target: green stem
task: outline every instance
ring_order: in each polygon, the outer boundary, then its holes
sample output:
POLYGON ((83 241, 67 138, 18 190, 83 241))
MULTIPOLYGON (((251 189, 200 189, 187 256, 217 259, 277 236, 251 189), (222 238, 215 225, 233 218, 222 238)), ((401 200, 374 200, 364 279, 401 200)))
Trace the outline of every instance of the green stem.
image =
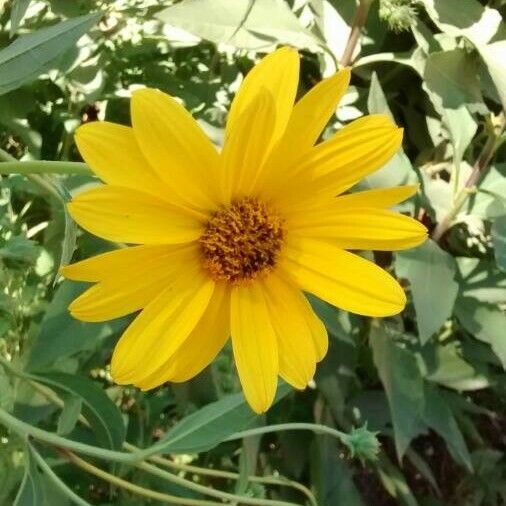
POLYGON ((61 450, 61 453, 73 464, 89 473, 110 483, 129 491, 134 494, 162 502, 179 506, 223 506, 223 503, 204 500, 183 498, 151 490, 134 484, 128 481, 111 474, 97 467, 82 459, 73 453, 66 450, 61 450))
POLYGON ((227 501, 231 501, 234 503, 238 503, 246 505, 265 506, 299 506, 295 504, 286 502, 264 499, 260 499, 242 496, 240 496, 203 486, 170 473, 146 462, 142 462, 135 464, 138 468, 146 471, 154 475, 166 480, 197 492, 227 501))
POLYGON ((127 453, 104 449, 64 438, 53 433, 37 428, 18 419, 8 413, 4 409, 0 408, 0 423, 9 428, 23 438, 31 437, 37 440, 59 447, 65 448, 91 456, 116 462, 123 463, 135 464, 143 458, 136 453, 127 453))
POLYGON ((0 164, 0 174, 20 174, 24 175, 29 174, 43 174, 52 173, 54 174, 93 175, 87 164, 79 162, 59 161, 19 161, 7 160, 3 154, 1 158, 6 161, 0 164))
POLYGON ((239 432, 234 434, 226 439, 224 441, 231 441, 274 432, 290 430, 306 430, 311 431, 317 434, 323 434, 332 436, 340 440, 343 444, 347 444, 348 435, 345 433, 323 425, 308 423, 284 423, 286 424, 281 424, 266 426, 239 432))
POLYGON ((56 474, 42 457, 35 449, 31 444, 29 447, 31 454, 34 458, 41 469, 46 474, 48 478, 62 493, 64 495, 74 503, 80 506, 92 506, 91 504, 83 499, 72 491, 56 474))

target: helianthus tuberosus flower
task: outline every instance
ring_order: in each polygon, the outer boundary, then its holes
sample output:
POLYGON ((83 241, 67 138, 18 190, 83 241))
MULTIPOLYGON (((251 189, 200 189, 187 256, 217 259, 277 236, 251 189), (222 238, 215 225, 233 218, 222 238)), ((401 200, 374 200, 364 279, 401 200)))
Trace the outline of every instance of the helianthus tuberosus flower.
POLYGON ((133 384, 146 391, 169 381, 182 383, 206 368, 231 336, 236 366, 247 400, 256 412, 265 412, 274 400, 278 375, 299 390, 305 387, 314 375, 316 364, 327 352, 327 333, 302 292, 309 292, 344 310, 375 317, 393 315, 404 309, 405 293, 394 278, 375 264, 347 250, 398 250, 419 245, 426 237, 426 229, 415 220, 386 209, 411 196, 417 187, 408 186, 342 194, 365 176, 383 166, 401 146, 402 132, 386 116, 374 115, 358 119, 318 145, 317 141, 349 83, 350 73, 347 68, 320 83, 295 103, 299 66, 297 51, 284 47, 265 57, 246 77, 232 105, 228 119, 223 150, 218 152, 190 115, 177 101, 154 88, 135 91, 131 101, 132 128, 105 122, 88 123, 77 130, 78 149, 91 168, 106 184, 78 194, 69 205, 70 213, 82 227, 101 238, 135 245, 110 252, 64 267, 63 274, 68 278, 96 283, 70 305, 71 314, 82 321, 102 321, 141 311, 116 344, 110 370, 116 383, 133 384))

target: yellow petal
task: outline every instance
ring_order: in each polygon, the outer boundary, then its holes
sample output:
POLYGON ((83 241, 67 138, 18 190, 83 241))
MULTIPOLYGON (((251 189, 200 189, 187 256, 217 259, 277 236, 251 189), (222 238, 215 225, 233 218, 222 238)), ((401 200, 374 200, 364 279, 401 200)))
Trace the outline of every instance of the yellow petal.
POLYGON ((84 192, 73 198, 72 202, 68 204, 68 210, 75 221, 85 229, 95 235, 112 241, 141 244, 175 244, 193 241, 201 235, 202 226, 199 221, 182 210, 171 205, 148 194, 128 188, 105 185, 84 192))
POLYGON ((297 51, 287 47, 283 47, 266 56, 248 73, 240 87, 232 104, 227 121, 225 138, 228 138, 235 128, 239 117, 251 103, 260 91, 265 88, 271 95, 276 108, 275 121, 273 132, 273 140, 278 139, 283 133, 291 113, 297 92, 299 71, 299 59, 297 51))
MULTIPOLYGON (((272 323, 277 336, 280 374, 284 380, 296 388, 301 389, 305 388, 314 375, 317 359, 316 345, 321 348, 321 342, 326 339, 326 332, 324 327, 314 314, 308 307, 308 303, 299 288, 284 280, 276 273, 272 273, 263 283, 272 323), (313 334, 317 328, 317 335, 313 334)), ((318 350, 320 356, 322 350, 318 350)))
POLYGON ((335 112, 338 104, 348 87, 351 75, 350 69, 346 68, 334 75, 321 81, 308 92, 295 104, 286 128, 278 147, 274 151, 268 162, 269 167, 278 168, 282 166, 288 167, 299 157, 313 146, 330 119, 335 112))
POLYGON ((402 129, 398 129, 387 116, 379 115, 372 115, 357 120, 345 127, 328 140, 316 146, 293 167, 291 180, 281 184, 274 184, 268 189, 280 208, 300 207, 308 202, 317 200, 322 196, 334 196, 343 192, 366 176, 382 167, 400 148, 402 140, 402 129))
POLYGON ((193 330, 204 313, 213 294, 214 284, 199 268, 193 269, 188 268, 168 284, 165 290, 147 306, 127 329, 119 341, 114 351, 111 364, 111 374, 116 382, 122 384, 140 384, 164 364, 181 345, 193 330))
POLYGON ((206 310, 194 329, 186 339, 167 362, 153 374, 137 385, 143 390, 148 390, 156 387, 168 381, 179 382, 187 381, 198 374, 213 361, 216 356, 223 347, 230 336, 230 292, 227 286, 223 284, 217 284, 211 300, 206 310))
POLYGON ((184 246, 166 246, 165 251, 149 258, 142 258, 142 262, 129 262, 125 269, 119 270, 117 265, 113 266, 110 272, 97 284, 90 288, 70 304, 69 309, 72 315, 79 320, 93 322, 104 321, 120 317, 137 311, 145 307, 163 291, 179 273, 191 267, 199 261, 197 245, 186 245, 184 246))
POLYGON ((134 92, 131 101, 131 112, 134 133, 142 152, 160 178, 170 187, 174 194, 192 208, 208 210, 216 207, 218 186, 217 181, 219 157, 217 151, 188 111, 170 96, 154 89, 142 89, 134 92))
POLYGON ((239 376, 247 401, 255 412, 262 413, 268 409, 273 401, 277 385, 277 377, 279 370, 277 337, 272 324, 271 318, 263 290, 259 283, 253 283, 242 286, 233 286, 231 294, 231 331, 234 356, 239 376))
POLYGON ((351 207, 359 208, 366 207, 375 207, 386 208, 391 207, 404 201, 415 195, 419 188, 419 185, 406 185, 396 187, 380 188, 352 193, 340 196, 334 200, 335 206, 340 208, 351 207))
POLYGON ((402 311, 406 302, 406 297, 401 287, 393 277, 373 263, 322 240, 289 236, 283 257, 280 258, 279 264, 299 285, 304 290, 314 294, 337 307, 353 313, 376 317, 393 315, 402 311))
POLYGON ((65 278, 78 281, 97 282, 109 277, 121 276, 124 272, 129 272, 135 267, 149 261, 155 257, 164 256, 180 246, 162 245, 145 245, 118 249, 111 251, 68 265, 61 267, 60 272, 65 278))
POLYGON ((83 158, 93 171, 105 182, 112 185, 123 186, 140 190, 165 198, 169 196, 169 190, 155 173, 139 148, 132 129, 128 127, 108 122, 97 122, 86 123, 78 128, 75 135, 75 141, 83 158))
POLYGON ((259 91, 235 121, 235 127, 226 139, 223 147, 222 156, 223 161, 224 195, 226 201, 230 202, 231 198, 238 198, 250 194, 253 186, 263 168, 263 164, 271 145, 276 112, 274 103, 271 94, 264 89, 259 91))
POLYGON ((305 237, 312 237, 332 240, 332 244, 344 249, 358 249, 392 251, 414 247, 425 241, 427 237, 427 228, 419 222, 407 216, 387 210, 375 208, 350 208, 336 207, 331 204, 325 208, 314 211, 310 210, 304 216, 300 215, 295 219, 290 220, 288 226, 292 233, 305 237))

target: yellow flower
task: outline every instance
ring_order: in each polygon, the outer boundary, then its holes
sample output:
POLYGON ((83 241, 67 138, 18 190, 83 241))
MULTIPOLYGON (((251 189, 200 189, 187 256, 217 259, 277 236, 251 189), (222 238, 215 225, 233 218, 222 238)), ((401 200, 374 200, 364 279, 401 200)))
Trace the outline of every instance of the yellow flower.
POLYGON ((266 411, 274 399, 278 375, 299 390, 305 388, 327 350, 327 332, 302 293, 309 292, 344 310, 374 317, 393 315, 404 309, 405 295, 397 281, 375 264, 345 250, 397 250, 416 246, 426 239, 426 229, 415 220, 386 209, 416 193, 415 185, 341 195, 360 179, 384 165, 400 147, 403 133, 384 115, 372 115, 358 119, 324 142, 314 145, 333 113, 350 80, 348 68, 321 82, 294 105, 298 82, 299 62, 297 51, 283 47, 264 58, 246 77, 232 105, 227 124, 223 149, 220 154, 180 103, 160 91, 145 88, 134 93, 131 102, 132 128, 106 122, 89 123, 78 129, 76 139, 81 155, 105 184, 79 194, 69 205, 69 212, 81 226, 98 237, 137 245, 100 255, 62 268, 66 278, 96 283, 70 305, 72 316, 85 321, 103 321, 142 310, 120 339, 112 356, 111 373, 117 384, 133 384, 146 391, 168 381, 181 382, 192 378, 212 361, 231 336, 236 367, 248 402, 257 413, 266 411))

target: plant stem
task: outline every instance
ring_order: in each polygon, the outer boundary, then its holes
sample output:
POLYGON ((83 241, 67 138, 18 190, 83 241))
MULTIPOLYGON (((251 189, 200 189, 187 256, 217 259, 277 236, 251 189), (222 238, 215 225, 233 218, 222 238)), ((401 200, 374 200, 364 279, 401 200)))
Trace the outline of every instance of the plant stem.
MULTIPOLYGON (((238 480, 241 474, 235 472, 225 471, 217 469, 209 469, 197 466, 177 463, 169 459, 158 456, 153 456, 147 459, 161 466, 167 467, 175 470, 180 471, 214 477, 223 479, 238 480)), ((306 496, 312 506, 317 506, 316 500, 313 494, 308 488, 301 484, 283 477, 269 476, 256 476, 252 475, 247 477, 247 481, 269 485, 290 487, 296 489, 306 496)), ((138 450, 138 448, 128 443, 124 443, 124 449, 138 450)))
POLYGON ((327 426, 309 423, 284 423, 286 424, 281 424, 266 426, 239 432, 234 434, 226 439, 224 441, 230 441, 279 431, 294 430, 308 430, 318 434, 324 434, 332 436, 338 439, 342 442, 346 444, 345 442, 348 436, 347 434, 327 426))
POLYGON ((172 474, 146 462, 138 462, 135 466, 152 474, 166 480, 197 492, 214 497, 227 501, 232 501, 232 503, 238 503, 246 505, 263 506, 299 506, 295 504, 287 502, 241 496, 206 487, 172 474))
POLYGON ((42 457, 35 449, 32 445, 29 445, 30 452, 42 470, 47 476, 50 481, 67 497, 74 503, 80 506, 92 506, 91 504, 83 499, 70 489, 56 474, 42 457))
POLYGON ((374 0, 360 0, 352 25, 352 27, 346 46, 340 61, 341 65, 345 67, 350 65, 353 55, 361 34, 361 32, 366 22, 369 10, 374 0))
POLYGON ((439 242, 451 225, 470 195, 476 191, 477 184, 481 177, 485 174, 494 155, 501 143, 501 135, 505 128, 506 120, 504 116, 497 133, 492 133, 488 138, 479 156, 474 165, 471 173, 464 186, 456 196, 452 206, 448 213, 436 227, 432 235, 434 241, 439 242))
POLYGON ((71 440, 59 436, 55 434, 38 428, 24 422, 16 418, 0 407, 0 422, 23 438, 31 437, 35 439, 55 446, 69 449, 81 453, 95 457, 121 463, 128 463, 134 465, 143 458, 134 453, 120 452, 101 448, 71 440))
POLYGON ((178 497, 141 487, 107 472, 97 467, 82 459, 75 454, 65 449, 59 449, 60 453, 71 462, 78 467, 89 473, 117 486, 129 491, 134 494, 162 502, 179 506, 187 505, 188 506, 223 506, 223 503, 211 501, 178 497))
POLYGON ((4 155, 0 156, 5 161, 0 164, 0 174, 45 174, 50 173, 57 174, 92 175, 92 174, 87 164, 79 162, 59 161, 19 161, 7 160, 4 155))

